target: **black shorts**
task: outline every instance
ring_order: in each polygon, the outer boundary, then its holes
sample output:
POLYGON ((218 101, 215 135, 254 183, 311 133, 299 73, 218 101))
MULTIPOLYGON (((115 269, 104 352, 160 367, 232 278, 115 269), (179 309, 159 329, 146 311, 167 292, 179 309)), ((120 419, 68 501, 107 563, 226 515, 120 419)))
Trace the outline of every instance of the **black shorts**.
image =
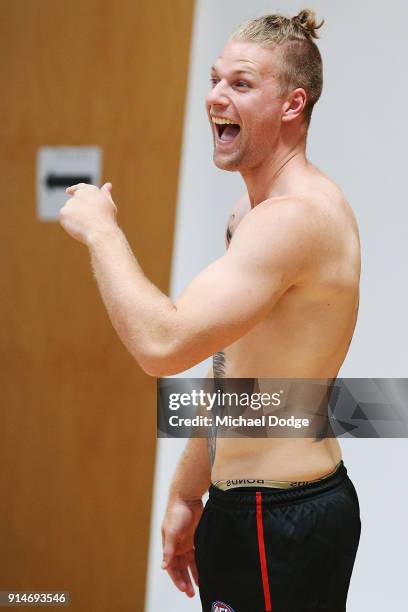
POLYGON ((211 485, 208 499, 194 536, 195 554, 199 580, 199 589, 203 612, 344 612, 351 577, 360 537, 361 525, 358 497, 342 460, 335 473, 324 480, 290 489, 251 488, 223 491, 211 485))

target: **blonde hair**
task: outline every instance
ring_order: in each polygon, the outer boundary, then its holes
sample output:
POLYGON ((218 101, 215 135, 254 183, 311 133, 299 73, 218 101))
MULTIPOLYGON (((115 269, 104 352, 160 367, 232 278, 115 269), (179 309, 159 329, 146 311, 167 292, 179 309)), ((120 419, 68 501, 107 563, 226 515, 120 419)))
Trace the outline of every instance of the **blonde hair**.
POLYGON ((292 18, 277 14, 265 15, 243 23, 230 37, 235 40, 258 43, 263 46, 280 48, 280 55, 278 81, 279 85, 279 96, 287 95, 291 90, 300 87, 306 91, 307 99, 304 111, 306 125, 309 125, 313 108, 321 94, 323 83, 323 77, 322 60, 320 52, 313 40, 319 38, 316 32, 324 23, 324 19, 317 25, 315 12, 311 9, 304 9, 292 18))

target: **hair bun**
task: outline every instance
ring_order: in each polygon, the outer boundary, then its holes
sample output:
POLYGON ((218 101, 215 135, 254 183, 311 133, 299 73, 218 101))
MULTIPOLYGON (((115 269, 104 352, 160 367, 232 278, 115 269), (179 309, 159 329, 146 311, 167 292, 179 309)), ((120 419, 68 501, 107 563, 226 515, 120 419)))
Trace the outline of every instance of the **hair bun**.
POLYGON ((317 25, 315 11, 311 9, 302 9, 297 15, 292 18, 292 22, 302 28, 307 35, 313 38, 319 38, 319 37, 315 30, 319 29, 324 23, 324 19, 317 25))

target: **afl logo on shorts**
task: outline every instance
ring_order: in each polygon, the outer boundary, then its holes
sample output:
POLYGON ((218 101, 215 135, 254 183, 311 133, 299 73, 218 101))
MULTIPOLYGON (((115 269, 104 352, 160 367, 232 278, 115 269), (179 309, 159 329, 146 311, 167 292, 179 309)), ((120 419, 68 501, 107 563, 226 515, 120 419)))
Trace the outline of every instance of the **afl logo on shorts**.
POLYGON ((212 604, 211 612, 234 612, 234 611, 229 605, 219 601, 217 601, 212 604))

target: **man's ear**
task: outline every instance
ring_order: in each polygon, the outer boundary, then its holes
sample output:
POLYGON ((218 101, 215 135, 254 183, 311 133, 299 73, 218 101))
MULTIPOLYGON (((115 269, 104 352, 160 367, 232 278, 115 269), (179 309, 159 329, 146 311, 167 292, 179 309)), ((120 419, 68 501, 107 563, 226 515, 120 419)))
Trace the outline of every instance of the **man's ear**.
POLYGON ((305 107, 307 99, 307 94, 303 88, 298 88, 293 91, 285 102, 282 108, 283 113, 282 116, 282 121, 285 122, 293 121, 295 119, 300 116, 305 107))

